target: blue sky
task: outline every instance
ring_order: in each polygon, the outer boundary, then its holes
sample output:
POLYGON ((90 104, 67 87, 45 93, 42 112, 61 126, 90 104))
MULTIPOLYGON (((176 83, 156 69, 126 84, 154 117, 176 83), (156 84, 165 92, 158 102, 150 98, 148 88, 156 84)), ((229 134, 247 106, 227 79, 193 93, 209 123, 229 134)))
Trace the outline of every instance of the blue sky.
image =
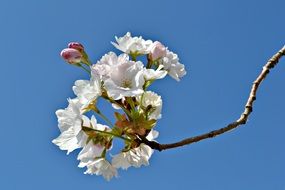
POLYGON ((285 68, 285 58, 270 74, 260 89, 254 109, 247 125, 227 134, 189 146, 161 152, 155 152, 150 162, 150 166, 120 172, 120 178, 107 182, 101 177, 83 175, 83 169, 77 168, 76 152, 68 156, 50 142, 59 135, 54 111, 67 106, 67 97, 74 97, 71 88, 74 80, 88 78, 85 73, 64 63, 59 56, 59 52, 71 41, 78 41, 84 44, 92 60, 96 61, 105 53, 114 49, 110 43, 116 35, 120 36, 129 31, 134 34, 161 41, 179 55, 181 62, 185 64, 189 74, 178 83, 170 78, 157 82, 151 89, 162 95, 164 101, 163 118, 159 122, 157 128, 160 132, 158 141, 164 143, 171 142, 218 128, 236 119, 242 111, 252 82, 255 78, 268 58, 284 45, 285 41, 284 25, 282 21, 284 14, 285 0, 251 0, 225 0, 173 1, 167 0, 153 1, 149 0, 141 1, 122 0, 118 1, 93 1, 57 0, 42 1, 30 0, 22 1, 10 0, 1 2, 0 11, 1 31, 1 90, 2 120, 0 138, 2 147, 1 152, 0 189, 10 190, 27 189, 134 189, 178 189, 213 190, 268 189, 285 190, 284 112, 285 100, 284 78, 285 68))

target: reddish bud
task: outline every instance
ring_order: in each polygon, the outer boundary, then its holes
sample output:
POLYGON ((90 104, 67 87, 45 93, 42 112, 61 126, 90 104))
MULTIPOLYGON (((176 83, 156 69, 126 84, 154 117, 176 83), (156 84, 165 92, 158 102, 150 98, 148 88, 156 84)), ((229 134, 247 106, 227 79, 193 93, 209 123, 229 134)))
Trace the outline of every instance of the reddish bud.
POLYGON ((81 52, 76 49, 70 48, 65 48, 67 49, 63 49, 60 54, 63 59, 67 62, 71 64, 76 64, 81 62, 82 61, 82 57, 83 57, 81 53, 81 52))
POLYGON ((77 42, 71 42, 68 44, 68 48, 76 49, 77 50, 81 52, 84 50, 84 46, 81 44, 77 42))

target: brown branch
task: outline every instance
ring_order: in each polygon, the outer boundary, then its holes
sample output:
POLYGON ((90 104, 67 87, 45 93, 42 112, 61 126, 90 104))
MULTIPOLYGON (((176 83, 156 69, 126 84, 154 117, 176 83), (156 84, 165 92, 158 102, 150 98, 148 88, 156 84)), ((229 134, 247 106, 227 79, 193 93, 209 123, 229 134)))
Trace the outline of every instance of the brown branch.
POLYGON ((266 77, 270 71, 270 70, 274 68, 277 64, 279 60, 282 56, 285 56, 285 46, 280 50, 270 59, 268 61, 264 66, 262 72, 261 72, 253 83, 245 108, 239 119, 229 124, 225 127, 200 135, 188 138, 185 139, 178 142, 167 144, 160 144, 156 142, 152 141, 149 141, 145 138, 141 139, 141 143, 144 143, 148 145, 152 148, 160 151, 164 150, 178 147, 191 144, 199 141, 217 136, 234 129, 242 125, 246 124, 247 120, 253 109, 253 104, 256 99, 256 94, 259 87, 262 82, 266 77))

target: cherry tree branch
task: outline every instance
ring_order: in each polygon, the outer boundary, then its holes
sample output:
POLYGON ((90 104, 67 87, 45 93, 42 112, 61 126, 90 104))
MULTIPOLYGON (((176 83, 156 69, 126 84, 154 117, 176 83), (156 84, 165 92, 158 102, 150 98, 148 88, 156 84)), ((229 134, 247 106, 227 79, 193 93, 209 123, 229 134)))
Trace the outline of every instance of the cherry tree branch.
POLYGON ((141 143, 147 144, 149 146, 153 149, 159 150, 160 151, 164 150, 178 147, 191 144, 205 139, 212 138, 225 133, 226 132, 230 131, 242 125, 246 124, 248 119, 250 115, 253 110, 253 104, 256 99, 256 94, 259 87, 262 82, 266 77, 269 74, 270 70, 274 68, 277 64, 282 56, 285 56, 285 45, 283 48, 279 50, 276 54, 272 56, 264 66, 263 69, 254 82, 253 82, 251 90, 244 110, 240 117, 235 121, 229 124, 225 127, 206 133, 196 136, 188 138, 185 139, 174 143, 166 144, 161 144, 154 141, 149 141, 145 138, 141 138, 141 143))

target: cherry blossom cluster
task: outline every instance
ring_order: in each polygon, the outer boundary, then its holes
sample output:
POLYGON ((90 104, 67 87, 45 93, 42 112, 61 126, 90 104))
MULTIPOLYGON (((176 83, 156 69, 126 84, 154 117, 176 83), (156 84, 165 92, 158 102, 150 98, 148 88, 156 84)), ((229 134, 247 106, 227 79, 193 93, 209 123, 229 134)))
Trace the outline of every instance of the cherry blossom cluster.
POLYGON ((68 44, 68 48, 62 50, 61 55, 64 60, 70 64, 83 68, 90 76, 90 80, 77 80, 72 88, 76 97, 72 99, 68 99, 68 108, 56 110, 56 115, 58 119, 58 126, 61 133, 57 138, 51 141, 62 150, 66 150, 68 154, 76 149, 82 148, 77 158, 80 162, 78 167, 86 167, 86 174, 91 174, 102 175, 106 180, 110 180, 114 176, 118 177, 117 168, 127 169, 131 166, 138 167, 149 165, 149 160, 154 151, 149 146, 140 142, 143 138, 152 141, 158 136, 158 132, 154 130, 157 120, 161 118, 162 102, 161 96, 146 89, 156 80, 164 78, 167 74, 178 81, 186 74, 184 65, 179 62, 178 56, 158 41, 145 40, 141 37, 133 37, 129 32, 122 37, 116 37, 116 42, 111 43, 122 52, 119 56, 113 52, 106 53, 97 63, 92 64, 87 55, 83 45, 77 42, 72 42, 68 44), (97 105, 98 99, 102 99, 112 104, 114 111, 115 122, 113 123, 105 116, 97 105), (124 146, 120 152, 112 155, 110 160, 106 157, 113 146, 113 138, 118 138, 124 141, 124 146), (101 117, 105 122, 102 124, 97 123, 96 117, 101 117), (147 64, 137 60, 145 55, 147 64), (91 117, 87 117, 87 113, 93 113, 91 117))

